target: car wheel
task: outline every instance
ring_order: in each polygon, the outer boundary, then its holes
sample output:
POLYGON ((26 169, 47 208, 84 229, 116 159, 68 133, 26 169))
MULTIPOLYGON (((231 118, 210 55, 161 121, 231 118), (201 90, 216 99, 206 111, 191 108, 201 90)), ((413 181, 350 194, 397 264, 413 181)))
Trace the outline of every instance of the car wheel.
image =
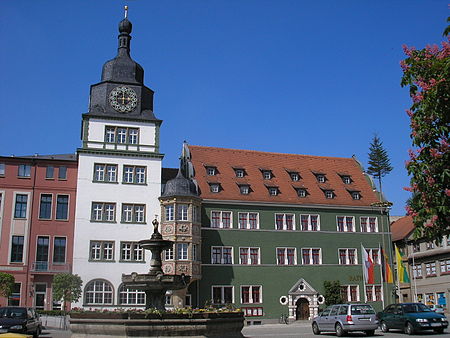
POLYGON ((373 336, 375 334, 375 330, 366 330, 365 332, 367 336, 373 336))
POLYGON ((38 338, 41 333, 41 329, 42 328, 38 327, 33 335, 33 338, 38 338))
POLYGON ((312 325, 312 330, 315 335, 320 335, 320 333, 321 333, 317 323, 314 322, 312 325))
POLYGON ((444 332, 444 328, 437 328, 433 330, 435 331, 433 332, 439 333, 437 334, 442 334, 444 332))
POLYGON ((339 337, 341 337, 345 335, 346 333, 341 325, 342 324, 337 323, 335 327, 336 335, 339 337))
POLYGON ((382 321, 380 327, 382 332, 386 333, 389 332, 389 329, 386 323, 387 322, 382 321))
POLYGON ((413 335, 414 334, 414 330, 413 325, 409 322, 407 322, 405 327, 404 332, 409 335, 413 335))

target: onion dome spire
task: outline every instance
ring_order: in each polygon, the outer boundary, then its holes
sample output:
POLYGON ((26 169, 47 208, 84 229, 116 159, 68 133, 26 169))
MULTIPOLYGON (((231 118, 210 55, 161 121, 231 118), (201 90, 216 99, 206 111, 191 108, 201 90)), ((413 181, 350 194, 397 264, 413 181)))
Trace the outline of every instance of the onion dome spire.
POLYGON ((119 31, 118 40, 118 52, 116 57, 104 64, 102 74, 102 81, 109 81, 129 83, 143 84, 144 71, 143 68, 130 57, 130 47, 132 24, 128 19, 128 6, 125 6, 125 16, 118 26, 119 31))

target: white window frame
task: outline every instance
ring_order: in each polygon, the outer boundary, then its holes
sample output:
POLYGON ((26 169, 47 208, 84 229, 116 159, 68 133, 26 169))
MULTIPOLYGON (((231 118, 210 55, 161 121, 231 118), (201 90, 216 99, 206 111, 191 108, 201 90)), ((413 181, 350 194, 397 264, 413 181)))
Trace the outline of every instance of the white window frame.
POLYGON ((316 248, 301 248, 301 250, 300 252, 302 265, 322 265, 322 249, 320 248, 314 247, 316 248), (318 264, 314 264, 313 261, 313 256, 312 254, 313 250, 319 250, 319 262, 318 264), (303 251, 305 250, 309 250, 309 257, 310 261, 309 263, 305 263, 303 257, 303 251))
POLYGON ((218 210, 212 210, 210 215, 211 219, 210 217, 211 223, 210 221, 211 228, 232 229, 233 227, 233 213, 232 211, 222 210, 224 211, 218 210), (228 227, 224 227, 224 221, 223 223, 224 216, 223 218, 224 213, 229 213, 230 215, 230 226, 228 227), (213 227, 213 213, 220 213, 219 220, 219 225, 218 227, 216 226, 213 227))
POLYGON ((325 183, 326 181, 326 176, 323 174, 317 174, 316 177, 318 183, 325 183))
POLYGON ((291 213, 275 213, 274 218, 275 216, 274 222, 274 226, 275 230, 285 230, 292 231, 296 230, 296 221, 295 214, 291 213), (277 226, 277 215, 283 215, 283 225, 282 229, 278 229, 277 226), (287 215, 292 215, 292 229, 287 229, 286 216, 287 215))
POLYGON ((243 178, 244 176, 244 170, 242 169, 235 169, 235 174, 237 178, 243 178))
POLYGON ((333 190, 324 190, 324 192, 326 199, 334 199, 334 197, 335 195, 333 190))
POLYGON ((122 183, 124 184, 128 184, 145 185, 146 183, 146 174, 147 168, 144 166, 129 165, 125 164, 123 167, 122 183))
POLYGON ((211 246, 211 264, 215 264, 217 265, 221 264, 226 265, 233 265, 234 263, 234 252, 233 247, 229 246, 211 246), (225 263, 224 255, 224 251, 225 247, 227 249, 231 249, 230 252, 231 258, 231 262, 229 263, 225 263), (215 262, 214 255, 214 249, 220 249, 220 262, 215 262))
POLYGON ((263 178, 264 180, 268 180, 272 179, 273 175, 272 176, 272 171, 270 170, 263 170, 262 172, 263 178))
POLYGON ((348 175, 343 175, 342 178, 343 183, 346 184, 351 184, 351 177, 348 175))
POLYGON ((108 281, 101 279, 94 279, 96 280, 91 280, 86 286, 85 290, 84 291, 84 299, 86 304, 89 305, 113 305, 114 303, 114 293, 112 284, 108 281), (98 292, 102 294, 102 302, 95 302, 97 297, 95 296, 98 292), (87 296, 88 292, 93 294, 92 298, 94 301, 92 302, 88 302, 87 300, 87 296), (104 301, 105 297, 105 294, 111 295, 111 302, 106 302, 104 301), (97 282, 102 284, 102 285, 101 289, 97 289, 97 282), (92 291, 88 290, 88 289, 93 283, 94 287, 92 291), (105 285, 107 285, 110 290, 105 291, 105 285))
POLYGON ((375 232, 379 232, 378 229, 378 217, 372 216, 361 216, 360 219, 360 231, 362 232, 369 233, 374 232, 370 229, 370 221, 371 219, 375 219, 375 232), (366 225, 366 229, 363 228, 363 219, 365 219, 366 225))
POLYGON ((220 191, 220 184, 218 183, 210 183, 210 191, 213 193, 219 193, 220 191))
POLYGON ((277 247, 275 251, 277 265, 296 266, 297 264, 297 248, 293 247, 277 247), (289 264, 288 255, 288 250, 293 250, 294 252, 294 256, 293 254, 294 260, 293 264, 289 264), (279 258, 278 253, 279 250, 283 250, 284 252, 284 262, 280 262, 278 258, 279 258))
POLYGON ((239 185, 240 194, 244 195, 248 195, 250 192, 250 186, 248 185, 239 185))
POLYGON ((421 278, 423 277, 422 264, 414 264, 416 265, 412 265, 413 275, 414 278, 421 278))
POLYGON ((355 200, 359 200, 361 199, 361 195, 360 192, 356 191, 352 191, 354 192, 351 192, 352 199, 355 200))
POLYGON ((119 291, 118 304, 121 305, 136 305, 140 306, 145 305, 146 300, 146 296, 144 291, 130 288, 128 288, 122 284, 122 285, 119 286, 119 291), (125 301, 121 301, 124 297, 125 301))
POLYGON ((175 219, 175 205, 173 204, 169 204, 164 206, 165 210, 165 220, 168 221, 174 221, 175 219))
POLYGON ((247 229, 254 230, 259 229, 259 213, 257 212, 238 212, 238 228, 241 229, 247 229), (250 214, 255 214, 256 216, 256 228, 252 228, 251 226, 250 219, 250 214), (241 227, 241 221, 240 223, 241 218, 241 214, 245 214, 246 216, 246 218, 245 223, 246 221, 245 227, 241 227))
POLYGON ((374 301, 372 302, 379 301, 383 301, 383 293, 382 291, 383 289, 381 284, 375 284, 371 285, 366 285, 366 293, 367 301, 374 301), (379 287, 380 289, 380 295, 381 297, 378 301, 376 298, 376 288, 379 287), (367 290, 370 290, 370 295, 372 296, 369 300, 369 297, 367 297, 367 290))
POLYGON ((381 263, 381 256, 380 258, 381 253, 379 249, 380 248, 365 248, 369 256, 374 264, 375 265, 380 265, 381 263), (378 251, 378 254, 376 260, 374 257, 374 251, 378 251))
POLYGON ((303 188, 299 188, 298 187, 297 192, 298 197, 303 198, 305 198, 307 195, 307 189, 303 188))
POLYGON ((360 300, 360 290, 359 285, 356 285, 353 284, 349 285, 343 285, 340 287, 344 288, 344 286, 347 290, 347 299, 343 299, 344 302, 359 302, 360 300), (357 299, 355 300, 351 300, 351 287, 356 287, 356 295, 357 299))
POLYGON ((235 303, 234 290, 234 286, 230 285, 212 285, 211 288, 211 300, 212 304, 224 304, 224 305, 228 303, 225 303, 224 294, 224 289, 227 288, 231 288, 232 298, 232 302, 229 304, 233 304, 235 303), (221 288, 221 303, 214 303, 213 294, 214 296, 214 288, 221 288))
POLYGON ((176 243, 177 253, 177 260, 180 260, 185 261, 189 259, 188 253, 189 251, 189 243, 176 243))
POLYGON ((278 187, 268 187, 270 197, 271 196, 277 196, 279 192, 278 187))
POLYGON ((189 212, 189 204, 184 203, 182 204, 177 204, 177 220, 180 221, 187 221, 190 219, 188 218, 189 212))
POLYGON ((338 259, 339 265, 357 265, 358 263, 358 252, 357 248, 338 248, 338 259), (355 261, 354 263, 350 263, 350 259, 349 250, 354 250, 354 255, 355 261), (342 264, 340 258, 341 257, 340 254, 341 250, 345 250, 345 263, 342 264))
POLYGON ((437 276, 436 263, 437 262, 428 262, 430 263, 425 263, 425 273, 426 277, 437 276))
POLYGON ((239 264, 244 265, 260 265, 261 263, 261 252, 260 247, 239 247, 239 264), (257 257, 257 262, 256 264, 252 264, 251 255, 251 253, 252 249, 256 249, 258 254, 257 257), (246 252, 247 262, 242 262, 241 257, 241 250, 245 250, 246 252))
POLYGON ((336 231, 339 232, 356 232, 355 216, 344 216, 338 215, 340 216, 336 216, 336 231), (344 231, 339 231, 339 225, 338 221, 339 217, 343 217, 344 221, 343 226, 344 231), (352 220, 352 231, 349 231, 347 224, 347 218, 351 218, 352 220))
POLYGON ((96 240, 92 240, 90 241, 89 250, 89 261, 114 261, 115 242, 113 241, 96 240), (111 256, 106 255, 109 251, 111 254, 111 256), (92 253, 94 253, 93 249, 95 249, 95 254, 92 253), (111 245, 111 248, 108 246, 111 245))
POLYGON ((144 262, 144 253, 143 249, 138 242, 125 241, 121 241, 123 242, 120 242, 120 261, 123 262, 144 262), (124 252, 129 254, 124 256, 124 252))
POLYGON ((107 202, 100 202, 94 201, 96 202, 92 202, 91 211, 91 222, 105 222, 114 223, 116 220, 116 205, 115 203, 107 202), (112 205, 112 210, 111 208, 112 205))
POLYGON ((217 174, 216 169, 217 171, 216 167, 211 166, 207 166, 206 169, 207 176, 215 176, 217 174))
POLYGON ((443 274, 450 274, 450 259, 439 260, 440 269, 440 273, 443 274))
POLYGON ((301 231, 320 231, 320 215, 318 214, 300 214, 299 223, 299 230, 301 231), (317 230, 313 230, 312 227, 311 216, 317 216, 317 230), (307 216, 308 218, 308 222, 307 229, 305 230, 303 230, 302 217, 303 216, 307 216))

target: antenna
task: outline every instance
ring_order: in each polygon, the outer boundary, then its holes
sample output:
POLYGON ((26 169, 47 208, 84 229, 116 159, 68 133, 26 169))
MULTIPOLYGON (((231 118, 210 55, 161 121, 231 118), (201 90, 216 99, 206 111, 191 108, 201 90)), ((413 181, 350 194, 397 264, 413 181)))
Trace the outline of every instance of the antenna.
POLYGON ((124 18, 127 19, 128 15, 128 6, 125 5, 124 8, 124 18))

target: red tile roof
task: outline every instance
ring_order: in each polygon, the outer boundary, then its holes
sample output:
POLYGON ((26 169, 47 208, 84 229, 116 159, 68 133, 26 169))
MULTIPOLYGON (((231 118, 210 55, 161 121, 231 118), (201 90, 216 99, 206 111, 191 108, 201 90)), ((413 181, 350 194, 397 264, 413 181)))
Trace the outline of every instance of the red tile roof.
POLYGON ((392 223, 391 226, 392 237, 392 241, 396 241, 404 239, 409 236, 412 231, 414 230, 414 226, 412 218, 412 216, 407 216, 400 218, 392 223))
POLYGON ((325 157, 230 149, 188 145, 195 172, 194 176, 200 188, 200 196, 205 199, 251 201, 296 204, 312 204, 358 206, 365 207, 379 201, 368 180, 357 161, 352 158, 325 157), (239 185, 244 182, 251 186, 251 194, 245 195, 240 194, 239 185), (221 189, 219 193, 212 193, 209 186, 211 182, 221 183, 221 189), (213 166, 217 168, 217 175, 208 177, 205 166, 213 166), (299 197, 295 188, 306 187, 308 194, 303 198, 299 197), (245 168, 245 178, 237 178, 234 168, 245 168), (269 180, 263 179, 262 169, 271 170, 273 178, 269 180), (269 196, 268 186, 279 188, 279 194, 275 196, 269 196), (326 175, 326 183, 319 183, 315 176, 318 172, 326 175), (326 199, 323 190, 333 190, 335 199, 326 199), (352 183, 344 184, 341 177, 342 173, 351 176, 352 183), (289 173, 294 171, 298 172, 300 177, 299 181, 293 182, 289 173), (361 195, 361 200, 354 200, 349 191, 359 191, 361 195))

